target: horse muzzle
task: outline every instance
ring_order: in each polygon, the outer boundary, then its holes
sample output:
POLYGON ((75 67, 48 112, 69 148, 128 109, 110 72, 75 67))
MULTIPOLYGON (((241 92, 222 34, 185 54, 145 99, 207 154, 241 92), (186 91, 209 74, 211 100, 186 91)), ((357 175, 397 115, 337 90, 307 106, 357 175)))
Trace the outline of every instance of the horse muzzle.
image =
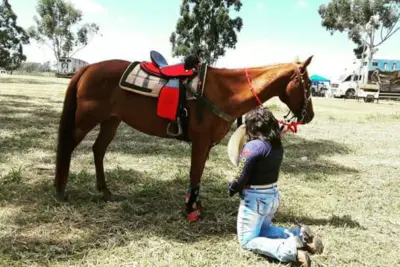
POLYGON ((301 113, 296 116, 298 120, 298 121, 302 121, 303 124, 307 124, 311 122, 312 121, 314 117, 314 113, 305 112, 305 114, 301 114, 301 113))

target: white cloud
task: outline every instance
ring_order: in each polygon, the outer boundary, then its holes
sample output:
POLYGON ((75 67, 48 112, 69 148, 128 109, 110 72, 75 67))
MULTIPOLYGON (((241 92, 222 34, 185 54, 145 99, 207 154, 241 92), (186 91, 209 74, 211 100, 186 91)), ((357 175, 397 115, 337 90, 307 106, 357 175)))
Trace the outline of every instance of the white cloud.
MULTIPOLYGON (((309 56, 314 55, 313 59, 309 67, 310 74, 318 74, 331 79, 337 78, 343 72, 346 67, 350 66, 354 56, 352 51, 353 45, 350 41, 345 47, 329 42, 310 42, 300 41, 296 43, 274 40, 260 39, 258 40, 240 40, 235 50, 231 49, 227 51, 226 55, 217 62, 217 67, 235 68, 246 67, 252 67, 284 62, 292 62, 297 55, 302 60, 306 60, 309 56)), ((128 18, 120 17, 115 18, 116 23, 100 25, 102 36, 96 36, 89 45, 73 56, 91 63, 112 59, 124 59, 129 61, 144 60, 149 60, 149 56, 150 50, 157 50, 165 56, 168 62, 172 64, 178 62, 179 58, 172 58, 171 53, 171 44, 165 40, 169 40, 169 32, 164 32, 160 34, 150 34, 139 28, 123 27, 128 18)), ((33 41, 31 45, 24 46, 24 51, 27 56, 29 61, 41 62, 50 61, 54 62, 54 56, 52 50, 45 46, 39 47, 33 41)), ((376 55, 376 58, 400 58, 400 53, 396 48, 397 40, 392 40, 390 44, 385 44, 376 55)))
POLYGON ((343 71, 345 67, 351 64, 353 58, 352 51, 343 50, 339 47, 333 48, 329 47, 330 51, 331 52, 327 53, 326 47, 314 46, 310 44, 299 45, 288 44, 284 42, 276 42, 269 40, 259 40, 252 42, 243 42, 238 44, 236 49, 227 51, 226 55, 217 62, 217 67, 236 68, 261 66, 278 63, 289 62, 293 62, 297 56, 303 61, 307 59, 309 56, 313 56, 312 61, 308 68, 310 75, 314 74, 318 74, 332 79, 337 77, 343 71))
POLYGON ((70 0, 74 5, 75 7, 79 9, 84 13, 94 13, 96 14, 105 12, 105 8, 94 0, 70 0))
POLYGON ((30 62, 44 62, 48 61, 53 62, 55 57, 51 49, 46 46, 47 45, 39 46, 36 42, 31 40, 31 44, 27 45, 26 44, 23 48, 24 53, 27 57, 27 61, 30 62))
MULTIPOLYGON (((292 62, 297 55, 301 60, 305 60, 312 55, 314 56, 309 68, 310 75, 317 74, 330 78, 336 78, 351 62, 353 58, 352 51, 339 48, 315 46, 308 44, 294 46, 290 44, 268 40, 256 40, 258 41, 247 42, 243 41, 238 43, 236 50, 228 50, 225 56, 218 61, 216 67, 227 68, 253 67, 285 62, 292 62)), ((102 32, 103 36, 96 36, 89 45, 73 56, 91 63, 112 59, 121 59, 132 61, 150 60, 149 56, 150 50, 156 50, 163 54, 170 64, 179 62, 179 58, 172 58, 171 53, 171 43, 164 41, 168 39, 168 35, 163 35, 151 36, 144 32, 135 32, 111 29, 106 29, 102 32)), ((35 44, 23 48, 28 57, 28 61, 43 62, 48 60, 54 62, 54 57, 52 52, 46 45, 40 48, 35 44)))
POLYGON ((302 8, 307 8, 309 4, 308 3, 306 0, 298 0, 297 2, 297 6, 301 7, 302 8))
POLYGON ((105 29, 102 32, 102 36, 96 36, 90 44, 74 56, 89 62, 92 63, 104 60, 115 59, 122 59, 134 61, 137 60, 150 60, 150 50, 156 50, 163 54, 166 57, 167 61, 171 63, 179 60, 176 58, 171 58, 171 47, 170 43, 165 41, 170 36, 162 35, 155 35, 151 36, 144 32, 137 32, 125 30, 118 30, 114 29, 105 29))
POLYGON ((121 24, 125 24, 126 23, 126 19, 124 17, 120 16, 117 17, 117 22, 121 24))

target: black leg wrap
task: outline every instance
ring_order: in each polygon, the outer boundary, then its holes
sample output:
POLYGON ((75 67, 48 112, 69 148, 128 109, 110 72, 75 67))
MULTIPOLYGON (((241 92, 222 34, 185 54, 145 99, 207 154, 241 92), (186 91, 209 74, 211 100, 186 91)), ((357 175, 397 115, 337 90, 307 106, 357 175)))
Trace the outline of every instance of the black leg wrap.
POLYGON ((191 188, 193 187, 189 186, 189 187, 186 196, 185 205, 186 203, 186 211, 189 212, 190 212, 197 208, 196 207, 195 204, 197 204, 199 196, 199 193, 200 187, 191 188))

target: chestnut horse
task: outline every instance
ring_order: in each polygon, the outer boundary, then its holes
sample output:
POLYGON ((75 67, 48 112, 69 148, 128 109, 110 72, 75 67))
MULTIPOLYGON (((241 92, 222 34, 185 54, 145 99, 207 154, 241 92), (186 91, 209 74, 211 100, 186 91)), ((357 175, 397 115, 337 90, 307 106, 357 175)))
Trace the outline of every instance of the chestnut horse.
MULTIPOLYGON (((175 138, 168 135, 166 131, 169 121, 157 116, 157 99, 123 90, 119 85, 120 78, 131 62, 122 60, 108 60, 82 67, 72 78, 67 88, 60 121, 57 152, 55 179, 56 195, 57 200, 61 201, 66 199, 65 191, 70 167, 71 155, 77 146, 94 127, 100 124, 100 131, 93 147, 97 189, 103 193, 105 200, 110 200, 112 196, 106 184, 103 164, 103 160, 107 148, 115 136, 118 127, 122 121, 139 131, 146 134, 163 138, 175 138)), ((217 116, 216 112, 206 108, 201 109, 202 119, 198 121, 196 115, 196 100, 187 100, 188 120, 188 136, 192 145, 190 173, 190 184, 185 205, 189 220, 197 220, 200 215, 200 207, 198 199, 201 178, 206 161, 211 148, 225 137, 235 119, 250 111, 258 105, 256 97, 263 102, 276 96, 286 105, 298 120, 305 124, 310 122, 314 116, 313 106, 310 95, 310 89, 311 82, 306 68, 311 62, 312 56, 302 63, 288 63, 244 69, 227 69, 208 67, 206 78, 204 82, 204 97, 215 106, 217 110, 229 115, 234 120, 227 120, 217 116), (254 91, 250 90, 254 86, 254 91)))

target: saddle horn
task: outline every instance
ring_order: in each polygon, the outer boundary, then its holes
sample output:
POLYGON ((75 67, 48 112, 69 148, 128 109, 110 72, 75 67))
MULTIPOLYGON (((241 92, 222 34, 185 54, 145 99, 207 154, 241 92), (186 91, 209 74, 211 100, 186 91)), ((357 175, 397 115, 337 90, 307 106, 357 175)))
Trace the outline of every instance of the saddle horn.
POLYGON ((204 51, 203 49, 197 49, 197 51, 195 53, 198 58, 200 58, 202 55, 204 51))
POLYGON ((184 68, 187 70, 194 69, 200 62, 200 57, 203 52, 203 50, 201 49, 197 49, 196 52, 193 53, 185 58, 184 63, 184 68))

